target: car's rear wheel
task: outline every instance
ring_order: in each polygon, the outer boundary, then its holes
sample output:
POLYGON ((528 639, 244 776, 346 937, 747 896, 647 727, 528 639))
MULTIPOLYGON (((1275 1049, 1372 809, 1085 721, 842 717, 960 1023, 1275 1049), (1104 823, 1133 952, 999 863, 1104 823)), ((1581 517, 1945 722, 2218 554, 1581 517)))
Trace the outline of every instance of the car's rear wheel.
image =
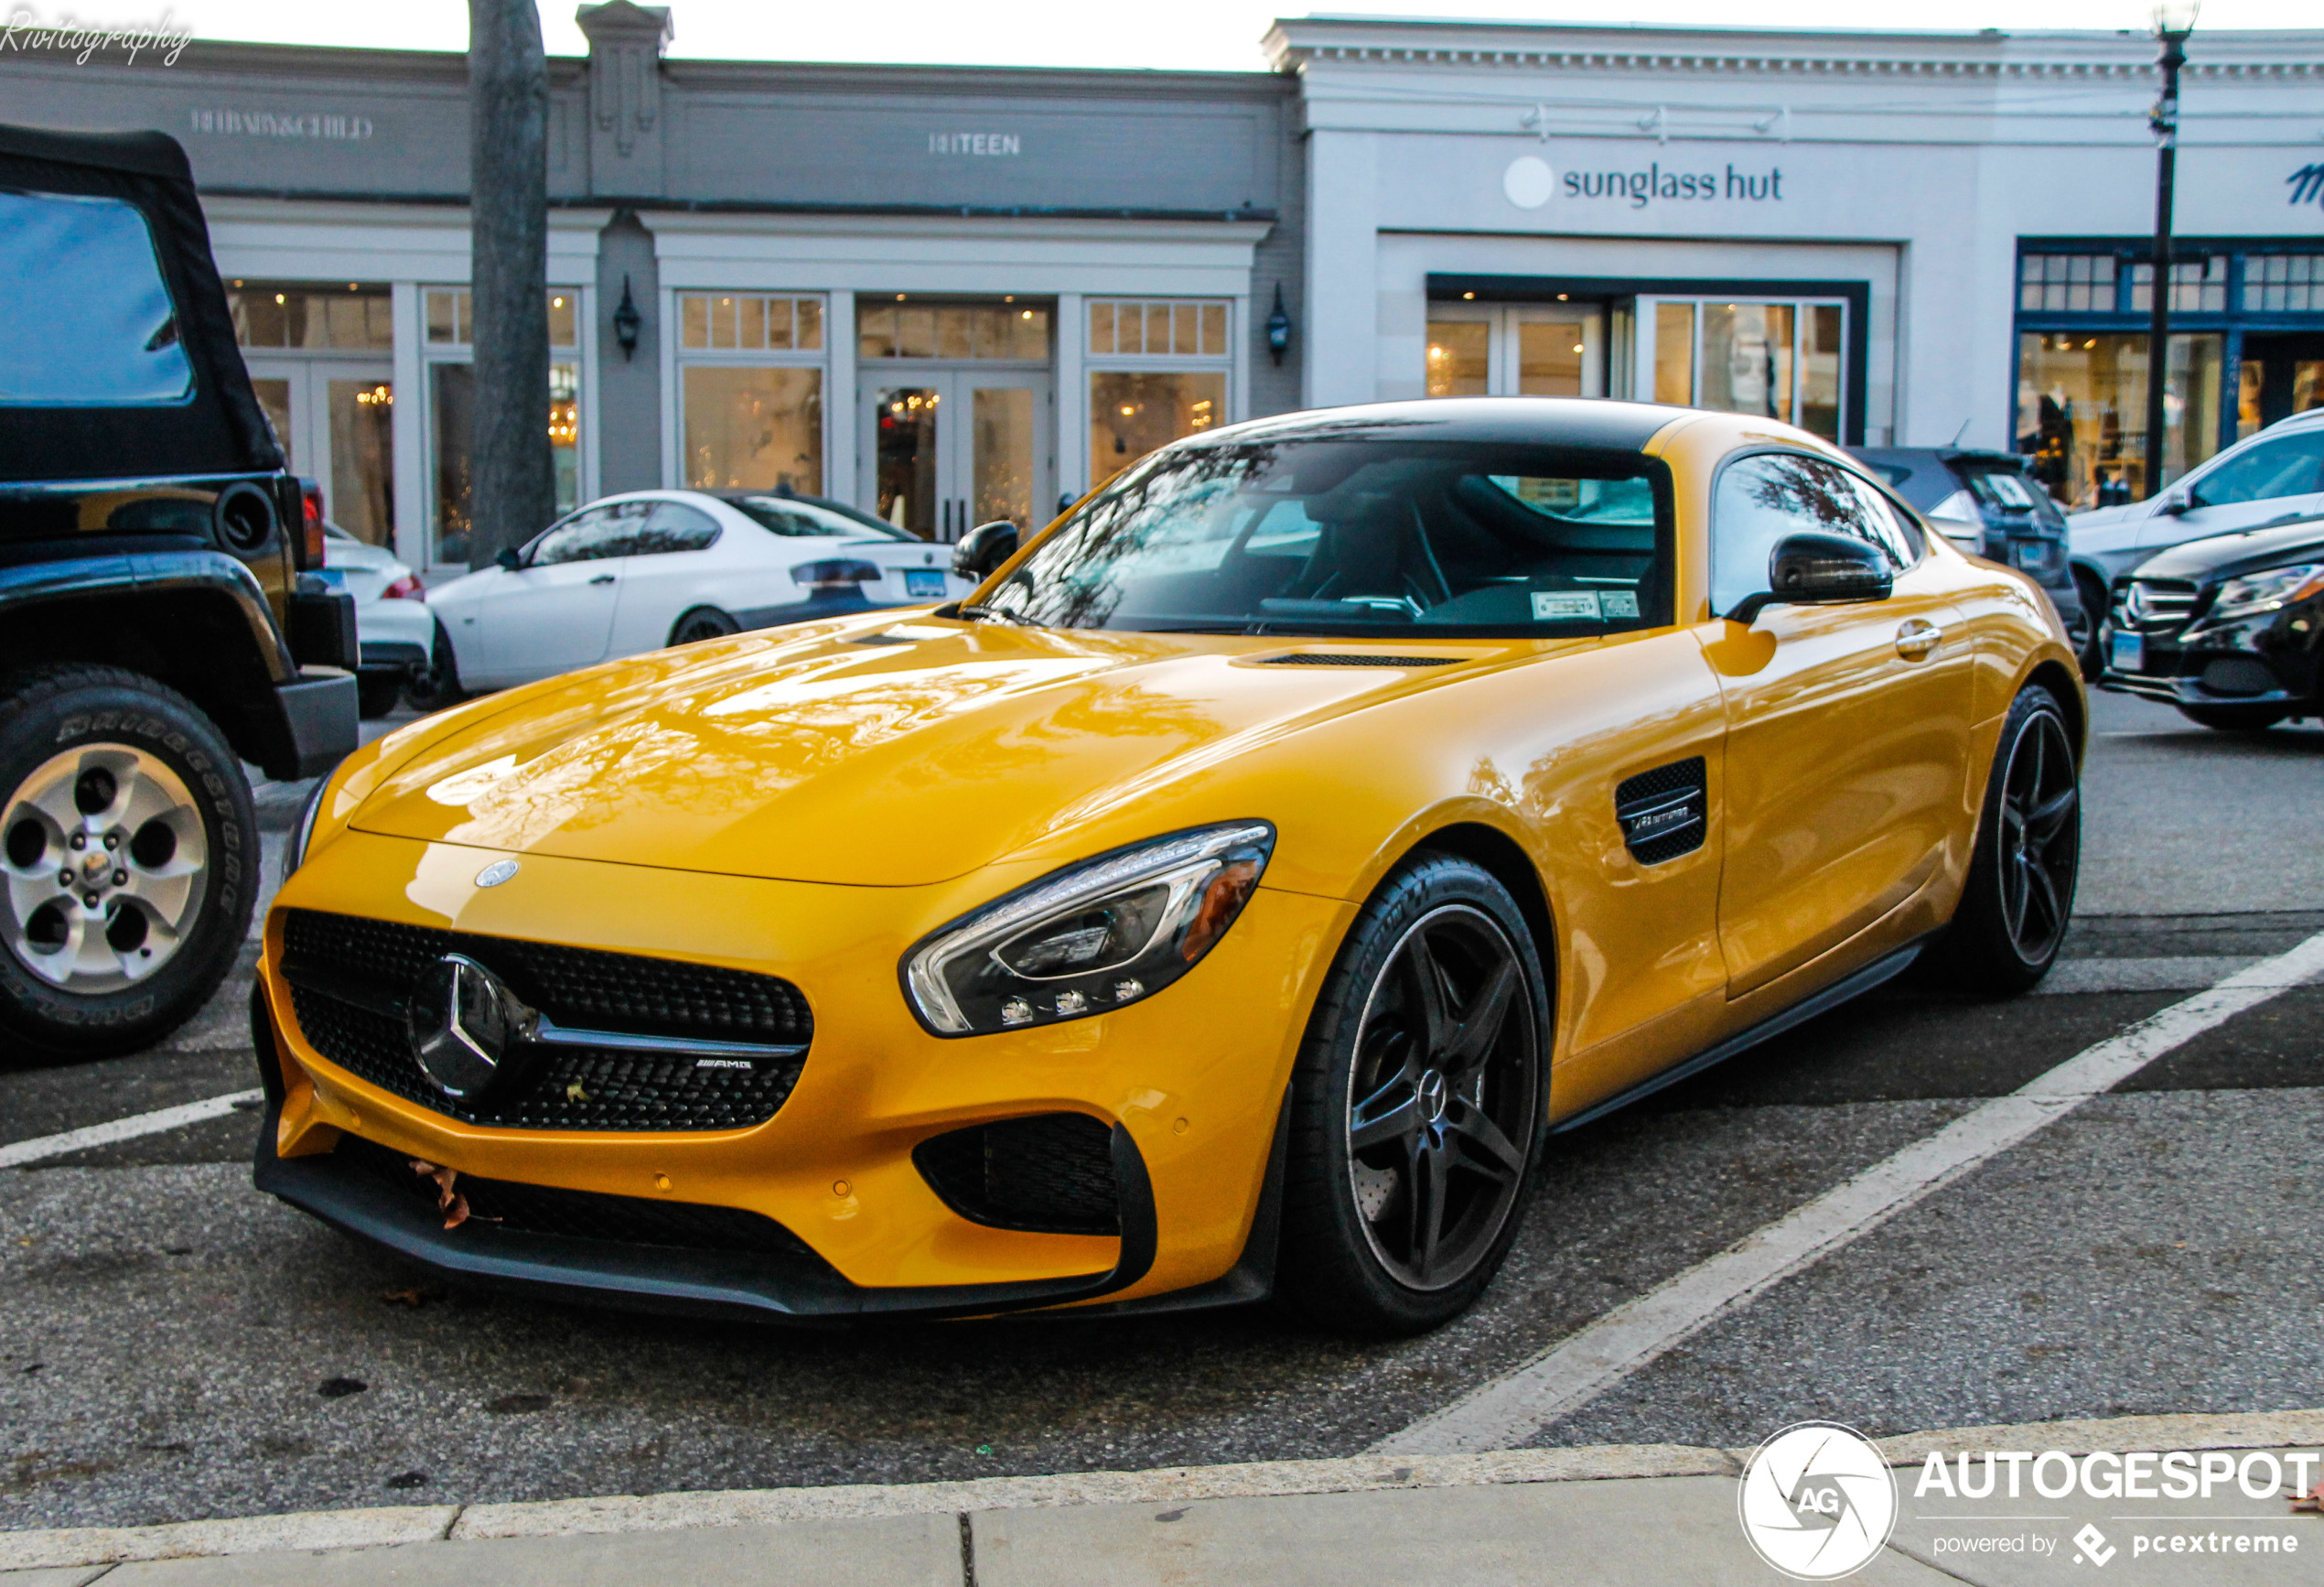
POLYGON ((1281 1295, 1323 1326, 1396 1335, 1435 1328, 1467 1308, 1492 1278, 1513 1239, 1540 1152, 1548 1064, 1548 1001, 1538 953, 1522 912, 1506 889, 1484 869, 1451 855, 1422 853, 1384 883, 1350 929, 1316 1009, 1297 1065, 1278 1281, 1281 1295))
POLYGON ((2005 720, 1985 797, 1967 881, 1953 921, 1935 948, 1935 962, 1943 978, 1961 990, 1984 995, 2008 995, 2029 989, 2047 974, 2067 933, 2078 875, 2080 828, 2079 768, 2063 709, 2048 688, 2033 684, 2019 693, 2005 720))
POLYGON ((447 630, 439 620, 436 624, 433 649, 427 665, 414 672, 403 684, 403 696, 416 710, 430 712, 449 707, 467 697, 459 675, 457 655, 447 630))
POLYGON ((402 696, 407 675, 401 671, 373 671, 357 674, 359 707, 360 716, 366 719, 385 717, 394 709, 402 696))
POLYGON ((2289 716, 2289 710, 2276 705, 2198 705, 2179 704, 2177 707, 2186 718, 2208 729, 2226 732, 2259 732, 2271 728, 2289 716))
POLYGON ((726 612, 715 608, 703 607, 690 610, 680 617, 672 630, 669 643, 675 646, 731 635, 740 632, 740 622, 726 612))
POLYGON ((0 684, 0 1030, 36 1049, 90 1056, 148 1046, 196 1012, 229 972, 246 932, 259 882, 257 822, 239 761, 213 724, 183 697, 150 679, 111 666, 58 665, 24 672, 0 684))

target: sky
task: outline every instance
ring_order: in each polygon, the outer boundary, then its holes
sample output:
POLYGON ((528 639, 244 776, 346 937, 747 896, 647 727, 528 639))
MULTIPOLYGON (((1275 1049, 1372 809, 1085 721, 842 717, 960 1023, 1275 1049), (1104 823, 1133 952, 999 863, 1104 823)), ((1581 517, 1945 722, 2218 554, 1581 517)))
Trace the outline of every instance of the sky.
MULTIPOLYGON (((1011 0, 1004 5, 950 0, 878 0, 878 4, 800 4, 769 0, 674 0, 673 56, 798 60, 1246 70, 1266 69, 1259 41, 1275 16, 1309 11, 1250 0, 1011 0)), ((468 7, 458 0, 397 0, 373 5, 317 5, 315 0, 174 0, 165 8, 154 0, 9 0, 8 14, 46 23, 115 24, 169 19, 196 37, 304 44, 465 49, 468 7)), ((1731 0, 1574 0, 1554 11, 1505 0, 1401 0, 1373 6, 1329 5, 1315 13, 1593 22, 1733 25, 1738 7, 1731 0)), ((1932 28, 2144 28, 2151 9, 2140 0, 1960 0, 1896 21, 1932 28)), ((2201 17, 2202 28, 2315 27, 2324 19, 2315 0, 2211 0, 2201 17)), ((1864 22, 1863 0, 1759 0, 1748 13, 1755 27, 1853 27, 1864 22)), ((575 0, 551 0, 542 6, 544 42, 550 54, 585 55, 586 44, 574 22, 575 0)))

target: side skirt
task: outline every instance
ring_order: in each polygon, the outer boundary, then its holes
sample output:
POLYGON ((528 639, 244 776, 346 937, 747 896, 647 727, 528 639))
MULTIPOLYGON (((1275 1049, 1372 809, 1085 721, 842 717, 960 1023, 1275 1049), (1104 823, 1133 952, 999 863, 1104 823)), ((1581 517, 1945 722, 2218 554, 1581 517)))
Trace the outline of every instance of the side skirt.
POLYGON ((1926 936, 1867 966, 1801 1001, 1699 1053, 1551 1127, 1550 1134, 1562 1134, 1584 1127, 1664 1088, 1693 1076, 1886 983, 1910 966, 1930 940, 1926 936))

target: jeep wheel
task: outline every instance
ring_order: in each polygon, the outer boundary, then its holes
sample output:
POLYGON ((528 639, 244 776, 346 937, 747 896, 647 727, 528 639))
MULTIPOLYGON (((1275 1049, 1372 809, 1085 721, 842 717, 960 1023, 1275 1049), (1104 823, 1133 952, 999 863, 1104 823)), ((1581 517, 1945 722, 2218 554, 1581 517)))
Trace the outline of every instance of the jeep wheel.
POLYGON ((199 1009, 230 971, 247 929, 259 881, 257 819, 237 758, 213 725, 180 695, 132 672, 95 665, 57 665, 19 672, 0 682, 0 1031, 37 1048, 85 1057, 148 1046, 199 1009))

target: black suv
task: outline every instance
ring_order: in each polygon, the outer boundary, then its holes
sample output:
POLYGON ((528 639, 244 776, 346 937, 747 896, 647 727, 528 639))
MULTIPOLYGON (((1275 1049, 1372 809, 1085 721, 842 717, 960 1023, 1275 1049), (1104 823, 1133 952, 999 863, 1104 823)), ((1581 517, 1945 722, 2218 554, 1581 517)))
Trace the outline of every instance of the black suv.
POLYGON ((2030 459, 2017 453, 1946 448, 1853 448, 1853 453, 1925 517, 1967 521, 1984 525, 1983 546, 1963 546, 2028 575, 2042 586, 2058 610, 2088 675, 2094 675, 2098 659, 2093 643, 2101 613, 2087 610, 2069 568, 2066 522, 2058 505, 2030 472, 2030 459))
POLYGON ((358 742, 353 603, 323 587, 320 520, 303 497, 249 383, 184 152, 162 134, 75 135, 0 126, 0 1052, 12 1045, 79 1055, 123 1051, 154 1042, 200 1007, 233 966, 260 887, 260 834, 242 760, 284 781, 324 772, 358 742))
POLYGON ((2199 725, 2227 731, 2255 731, 2288 718, 2324 717, 2324 518, 2310 518, 2192 541, 2164 550, 2114 583, 2108 663, 2100 686, 2171 704, 2199 725))

